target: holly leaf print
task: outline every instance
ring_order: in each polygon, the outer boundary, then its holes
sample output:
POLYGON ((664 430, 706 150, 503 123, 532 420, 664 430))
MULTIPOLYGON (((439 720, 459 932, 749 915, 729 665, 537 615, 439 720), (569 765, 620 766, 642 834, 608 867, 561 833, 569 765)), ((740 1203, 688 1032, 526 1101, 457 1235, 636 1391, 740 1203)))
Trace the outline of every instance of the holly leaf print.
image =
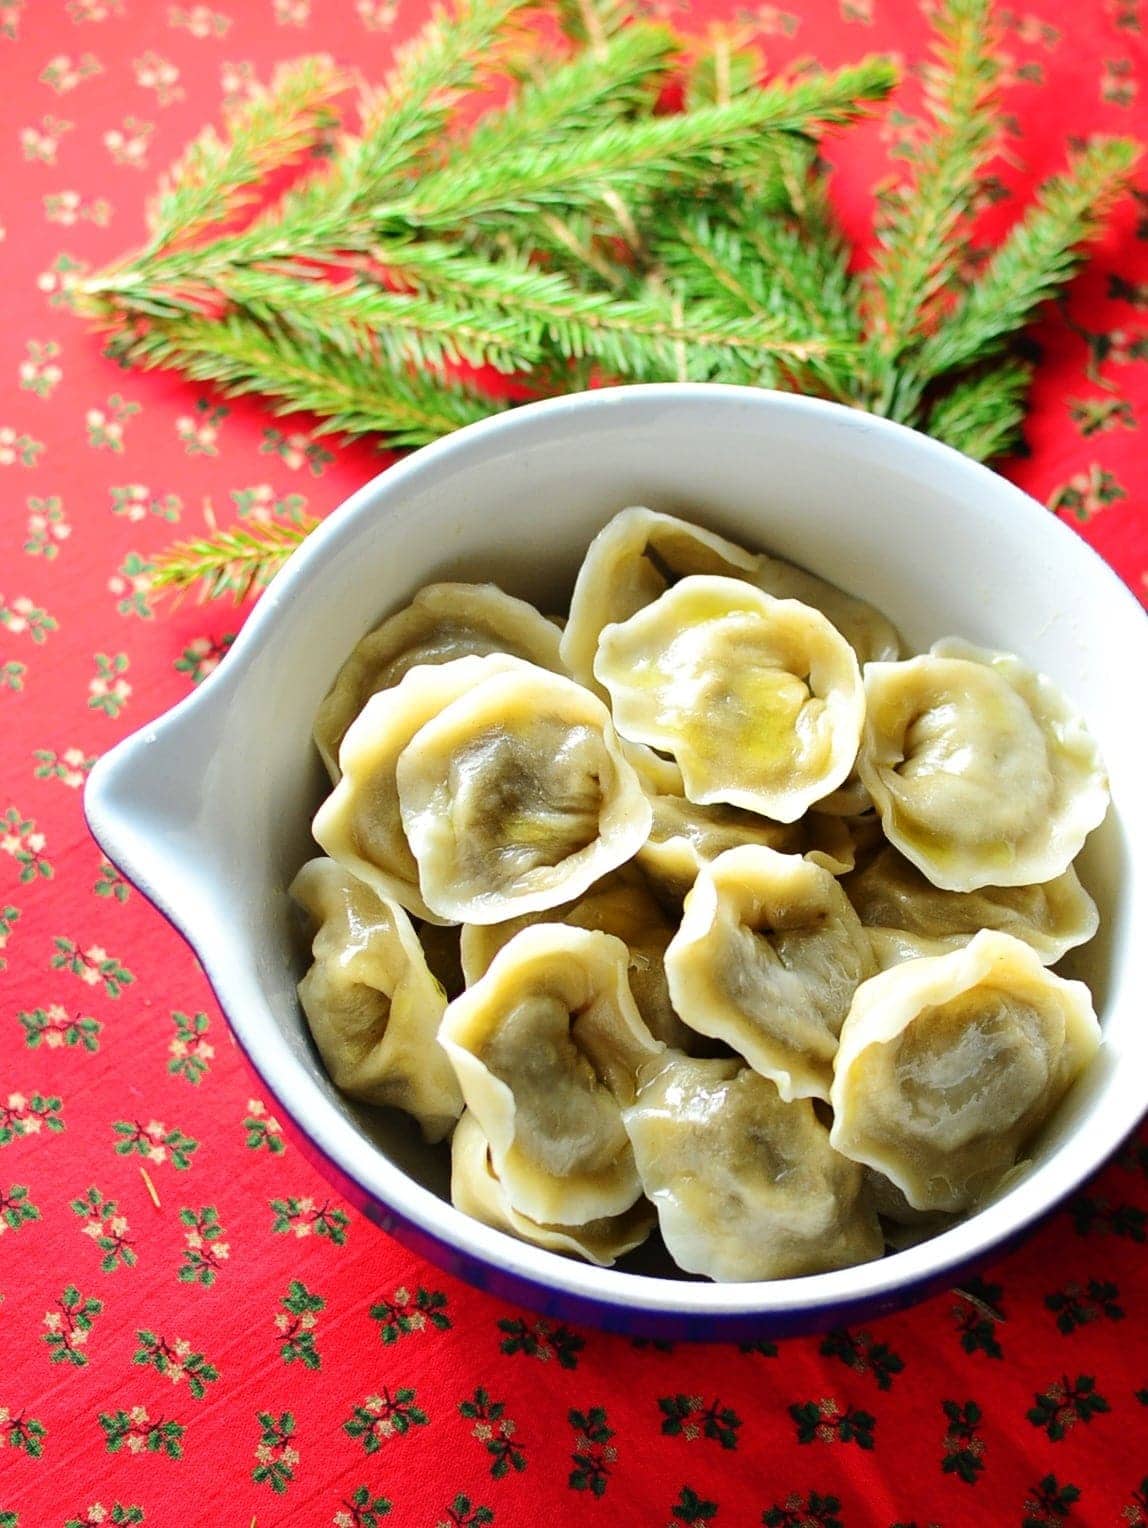
POLYGON ((203 1398, 208 1385, 219 1379, 219 1370, 200 1352, 193 1351, 189 1342, 183 1339, 166 1340, 149 1330, 137 1330, 137 1347, 132 1359, 134 1365, 154 1368, 174 1385, 186 1382, 190 1393, 196 1399, 203 1398))
POLYGON ((315 1345, 315 1330, 318 1314, 325 1308, 326 1302, 322 1296, 310 1292, 300 1280, 293 1279, 281 1301, 282 1308, 275 1318, 275 1323, 281 1342, 279 1352, 284 1362, 288 1364, 298 1362, 305 1368, 314 1370, 321 1368, 321 1357, 315 1345))
POLYGON ((152 1120, 145 1125, 137 1121, 117 1121, 112 1124, 113 1131, 118 1138, 114 1148, 117 1155, 137 1155, 156 1165, 169 1161, 176 1170, 190 1169, 192 1156, 198 1149, 199 1142, 176 1129, 168 1129, 163 1123, 152 1120))
POLYGON ((207 1015, 202 1012, 190 1015, 174 1010, 171 1016, 177 1034, 169 1041, 169 1060, 166 1067, 170 1074, 182 1077, 194 1086, 198 1086, 207 1072, 214 1055, 214 1048, 206 1038, 210 1025, 207 1015))
POLYGON ((379 1337, 385 1345, 395 1344, 402 1336, 432 1328, 441 1331, 450 1330, 451 1322, 446 1313, 447 1299, 444 1293, 419 1286, 413 1294, 404 1287, 397 1288, 389 1300, 382 1300, 370 1307, 369 1315, 379 1323, 379 1337))
POLYGON ((281 1412, 278 1417, 268 1412, 258 1412, 258 1420, 262 1430, 256 1450, 256 1465, 252 1472, 252 1480, 258 1484, 267 1484, 276 1495, 285 1494, 294 1477, 294 1471, 299 1459, 298 1451, 291 1442, 295 1432, 295 1422, 292 1412, 281 1412))
POLYGON ((102 1271, 111 1272, 120 1267, 130 1267, 138 1263, 127 1217, 119 1212, 116 1200, 105 1197, 96 1186, 91 1186, 83 1196, 71 1201, 71 1210, 84 1221, 81 1233, 91 1238, 103 1254, 100 1266, 102 1271))
POLYGON ((99 1021, 90 1016, 77 1013, 71 1015, 63 1005, 53 1004, 48 1007, 19 1012, 16 1017, 25 1031, 25 1043, 29 1049, 37 1049, 42 1045, 49 1049, 64 1047, 79 1049, 93 1053, 99 1051, 99 1035, 102 1027, 99 1021))
POLYGON ((100 1413, 98 1422, 105 1435, 106 1450, 110 1455, 125 1450, 133 1455, 145 1452, 162 1455, 173 1460, 182 1459, 182 1439, 186 1428, 176 1421, 162 1418, 151 1420, 145 1406, 136 1406, 128 1410, 119 1410, 109 1413, 100 1413))
POLYGON ((197 1210, 190 1207, 180 1208, 179 1219, 184 1228, 184 1249, 182 1263, 177 1275, 179 1282, 212 1287, 223 1264, 228 1260, 230 1250, 229 1245, 223 1238, 225 1234, 215 1206, 204 1206, 197 1210))
POLYGON ((8 1406, 0 1406, 0 1447, 6 1446, 26 1454, 30 1458, 37 1459, 43 1456, 43 1441, 47 1434, 47 1429, 41 1421, 23 1412, 14 1414, 8 1406))
POLYGON ((57 1300, 54 1308, 46 1313, 44 1340, 50 1351, 52 1364, 65 1363, 82 1368, 88 1361, 85 1350, 95 1319, 103 1311, 103 1302, 96 1297, 85 1297, 76 1286, 69 1284, 57 1300))
POLYGON ((107 952, 101 945, 92 945, 82 951, 75 941, 65 936, 56 936, 53 941, 55 950, 50 962, 51 968, 66 970, 75 975, 87 986, 102 986, 108 998, 118 998, 125 988, 133 984, 135 979, 133 973, 107 952))
POLYGON ((0 1104, 0 1147, 6 1146, 16 1139, 37 1134, 44 1130, 57 1133, 66 1129, 60 1114, 63 1106, 61 1097, 45 1095, 35 1092, 29 1096, 13 1091, 0 1104))
POLYGON ((379 1394, 370 1395, 354 1408, 343 1428, 347 1435, 360 1441, 365 1451, 370 1454, 376 1453, 389 1438, 405 1436, 414 1426, 428 1426, 429 1417, 416 1403, 416 1393, 413 1388, 401 1387, 392 1395, 387 1387, 379 1394))
POLYGON ((718 1442, 723 1449, 736 1450, 741 1419, 732 1409, 725 1407, 716 1399, 707 1406, 702 1396, 677 1395, 659 1398, 658 1406, 663 1415, 661 1430, 664 1435, 681 1436, 689 1440, 703 1437, 718 1442))
POLYGON ((40 1211, 31 1199, 29 1189, 26 1185, 12 1184, 7 1191, 0 1190, 0 1236, 8 1230, 15 1231, 26 1225, 41 1219, 40 1211))

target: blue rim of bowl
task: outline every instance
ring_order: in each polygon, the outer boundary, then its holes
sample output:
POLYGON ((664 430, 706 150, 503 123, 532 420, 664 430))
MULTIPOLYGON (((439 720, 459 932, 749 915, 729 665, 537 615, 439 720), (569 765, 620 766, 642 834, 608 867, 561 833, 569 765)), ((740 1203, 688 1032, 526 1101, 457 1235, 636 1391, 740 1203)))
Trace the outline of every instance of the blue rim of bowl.
MULTIPOLYGON (((634 1334, 734 1340, 750 1332, 795 1335, 893 1311, 952 1285, 956 1277, 1003 1255, 1077 1191, 1117 1150, 1140 1122, 1132 1119, 1091 1158, 1083 1173, 1071 1169, 1068 1184, 985 1235, 975 1247, 943 1255, 927 1269, 855 1296, 801 1301, 800 1286, 837 1275, 815 1275, 808 1279, 701 1287, 723 1292, 733 1307, 689 1311, 672 1305, 627 1304, 625 1299, 550 1284, 528 1272, 507 1267, 464 1241, 434 1231, 380 1196, 334 1148, 323 1144, 300 1120, 223 1001, 220 981, 177 915, 116 849, 115 816, 103 816, 103 782, 127 764, 142 733, 156 734, 240 681, 245 666, 312 563, 328 545, 355 535, 358 515, 378 495, 380 482, 389 496, 400 492, 407 478, 448 463, 479 433, 491 441, 526 420, 609 408, 616 400, 684 403, 726 401, 831 417, 836 424, 874 433, 892 433, 915 452, 958 468, 962 474, 1014 499, 1019 513, 1038 515, 1047 533, 1055 517, 1015 485, 949 447, 900 424, 823 400, 764 389, 697 383, 671 383, 599 389, 531 403, 468 425, 385 469, 336 508, 292 556, 249 617, 221 667, 178 704, 120 742, 96 763, 84 794, 84 810, 90 831, 110 858, 191 947, 244 1054, 306 1143, 305 1152, 360 1210, 403 1243, 477 1287, 542 1312, 634 1334), (777 1292, 782 1284, 794 1303, 765 1309, 753 1308, 753 1293, 777 1292)), ((1087 553, 1109 582, 1113 596, 1148 614, 1104 559, 1068 526, 1056 520, 1053 532, 1087 553)), ((1002 1219, 1002 1200, 927 1243, 940 1254, 967 1226, 1002 1219)), ((698 1285, 610 1271, 618 1279, 685 1291, 698 1285)), ((505 1245, 510 1260, 520 1245, 507 1235, 482 1227, 482 1239, 505 1245)), ((887 1267, 891 1261, 915 1261, 911 1249, 843 1273, 887 1267)), ((413 1186, 473 1230, 474 1223, 418 1185, 413 1186)), ((548 1253, 559 1265, 569 1260, 548 1253)))

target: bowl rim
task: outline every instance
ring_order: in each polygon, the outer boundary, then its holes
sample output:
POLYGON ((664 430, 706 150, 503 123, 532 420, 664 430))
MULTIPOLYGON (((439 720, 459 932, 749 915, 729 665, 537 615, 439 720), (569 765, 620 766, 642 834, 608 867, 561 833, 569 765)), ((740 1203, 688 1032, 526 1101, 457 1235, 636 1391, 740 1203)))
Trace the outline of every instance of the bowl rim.
POLYGON ((869 1263, 799 1278, 724 1284, 678 1280, 597 1267, 531 1246, 473 1220, 414 1180, 372 1147, 277 1037, 270 1046, 229 994, 232 985, 220 947, 178 907, 178 898, 133 847, 130 815, 119 803, 133 774, 146 766, 143 753, 188 722, 225 713, 257 653, 269 643, 295 590, 359 533, 368 518, 389 512, 414 480, 457 472, 476 446, 494 446, 508 436, 578 417, 583 428, 623 406, 671 402, 710 407, 732 404, 818 418, 832 427, 887 437, 909 471, 929 462, 970 493, 988 494, 1088 560, 1108 581, 1110 598, 1147 616, 1136 597, 1093 547, 1020 488, 952 448, 901 424, 832 402, 768 389, 705 383, 665 383, 594 389, 530 403, 470 424, 384 469, 341 503, 300 545, 255 607, 222 664, 191 694, 116 745, 96 763, 85 788, 84 807, 92 833, 108 855, 193 947, 236 1040, 274 1097, 319 1156, 358 1191, 359 1207, 382 1206, 382 1222, 404 1240, 408 1231, 433 1257, 436 1246, 465 1270, 476 1263, 526 1298, 562 1295, 592 1311, 614 1309, 714 1324, 747 1316, 761 1322, 803 1313, 811 1322, 848 1307, 904 1304, 1014 1241, 1063 1201, 1119 1147, 1141 1118, 1105 1110, 1092 1124, 1087 1152, 1062 1167, 1060 1183, 1044 1182, 1041 1166, 969 1219, 916 1246, 869 1263))

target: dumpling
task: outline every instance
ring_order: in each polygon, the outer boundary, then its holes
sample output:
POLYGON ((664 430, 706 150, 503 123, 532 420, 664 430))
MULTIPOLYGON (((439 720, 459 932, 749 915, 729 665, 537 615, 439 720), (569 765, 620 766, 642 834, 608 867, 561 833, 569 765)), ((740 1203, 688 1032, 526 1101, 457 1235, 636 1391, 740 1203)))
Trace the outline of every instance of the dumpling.
POLYGON ((915 1209, 960 1212, 984 1199, 1044 1123, 1096 1051, 1101 1037, 1087 987, 1049 973, 1029 946, 1007 934, 985 930, 964 947, 941 956, 906 961, 878 974, 859 988, 841 1032, 831 1096, 834 1118, 830 1139, 835 1150, 886 1175, 915 1209))
POLYGON ((882 927, 865 927, 877 969, 882 971, 908 960, 949 953, 954 947, 959 947, 967 941, 960 941, 956 946, 944 940, 908 932, 904 930, 882 927))
POLYGON ((346 731, 372 694, 397 684, 415 666, 441 664, 464 656, 508 653, 557 672, 563 672, 559 654, 560 630, 529 604, 508 595, 492 584, 438 583, 423 587, 408 606, 389 618, 360 641, 342 667, 316 715, 314 739, 334 782, 339 779, 338 751, 346 731))
POLYGON ((679 518, 640 506, 623 509, 598 533, 587 552, 575 586, 568 625, 562 639, 561 656, 569 671, 582 683, 595 688, 593 666, 600 634, 608 624, 623 622, 650 603, 683 577, 701 574, 737 578, 755 584, 774 597, 799 600, 824 614, 856 651, 860 662, 897 659, 901 645, 895 628, 875 608, 791 563, 763 554, 752 553, 725 538, 679 518))
POLYGON ((827 581, 791 563, 768 556, 762 558, 755 582, 766 592, 776 598, 796 600, 821 612, 843 636, 856 653, 859 663, 896 660, 900 656, 901 642, 897 630, 883 614, 870 604, 846 593, 827 581))
POLYGON ((737 807, 720 804, 703 806, 674 795, 654 795, 652 799, 653 818, 649 836, 638 854, 638 864, 666 898, 681 900, 691 888, 702 865, 710 863, 723 851, 749 843, 758 844, 789 854, 803 854, 838 876, 854 868, 853 840, 842 819, 809 814, 798 823, 780 824, 737 807))
POLYGON ((951 638, 934 646, 930 655, 895 664, 875 663, 865 667, 866 725, 858 768, 881 816, 886 836, 937 888, 969 892, 987 886, 1025 886, 1049 882, 1066 871, 1091 830, 1103 820, 1108 804, 1107 778, 1096 745, 1082 721, 1049 679, 1030 670, 1012 655, 987 652, 951 638))
POLYGON ((622 1111, 644 1192, 656 1205, 663 1241, 680 1268, 723 1282, 795 1277, 850 1266, 881 1257, 884 1243, 876 1215, 865 1196, 861 1168, 831 1150, 828 1133, 808 1099, 783 1102, 774 1084, 735 1059, 690 1059, 671 1051, 643 1067, 637 1100, 622 1111))
POLYGON ((578 900, 547 911, 527 914, 493 925, 463 925, 461 940, 463 970, 467 986, 479 981, 496 955, 521 929, 545 921, 604 932, 622 940, 629 952, 629 986, 639 1013, 656 1040, 687 1050, 692 1034, 673 1011, 664 968, 665 950, 676 930, 640 874, 629 865, 599 881, 578 900))
POLYGON ((863 924, 874 929, 898 930, 932 940, 950 949, 967 943, 984 927, 1009 933, 1033 947, 1045 964, 1054 965, 1070 949, 1093 938, 1099 923, 1098 910, 1071 865, 1062 875, 1044 885, 1001 887, 986 886, 976 891, 954 892, 938 889, 895 849, 887 846, 865 869, 844 882, 846 891, 863 924))
POLYGON ((456 1208, 487 1225, 544 1248, 561 1253, 575 1255, 599 1266, 612 1266, 618 1258, 645 1242, 657 1219, 652 1206, 642 1198, 619 1216, 589 1221, 577 1227, 538 1223, 519 1213, 510 1202, 491 1164, 488 1141, 470 1110, 464 1112, 452 1136, 451 1199, 456 1208))
POLYGON ((484 924, 558 905, 582 894, 594 881, 634 856, 648 833, 652 811, 636 773, 623 756, 607 710, 597 698, 572 681, 521 663, 459 697, 418 730, 399 755, 395 770, 402 827, 417 867, 423 901, 439 918, 484 924))
POLYGON ((438 1141, 449 1132, 462 1109, 462 1097, 451 1066, 435 1035, 447 1002, 444 993, 430 973, 410 920, 400 906, 383 899, 330 859, 316 858, 301 867, 289 892, 306 911, 316 928, 312 946, 313 962, 297 989, 313 1036, 331 1080, 347 1095, 374 1105, 395 1107, 415 1116, 429 1141, 438 1141))
POLYGON ((561 640, 561 657, 570 673, 583 684, 596 690, 594 664, 600 634, 608 624, 622 622, 657 599, 673 583, 688 574, 713 574, 753 580, 762 560, 726 539, 680 519, 642 507, 630 507, 616 514, 592 541, 581 566, 571 600, 570 616, 561 640))
POLYGON ((619 1109, 635 1097, 637 1068, 665 1048, 649 1034, 635 1006, 627 981, 628 953, 620 940, 606 934, 555 924, 542 924, 522 930, 499 952, 483 977, 446 1008, 438 1036, 453 1065, 467 1105, 489 1141, 492 1164, 509 1201, 520 1214, 543 1224, 576 1225, 621 1214, 635 1203, 641 1191, 619 1109))
POLYGON ((419 870, 402 825, 396 773, 399 757, 418 730, 449 704, 497 674, 531 667, 510 656, 494 654, 483 657, 473 656, 411 670, 397 685, 373 696, 347 731, 340 750, 341 778, 313 821, 313 835, 325 852, 370 885, 379 895, 393 898, 413 914, 434 924, 452 921, 430 910, 419 888, 419 870))
POLYGON ((665 963, 671 999, 682 1020, 701 1033, 726 1042, 775 1085, 783 1099, 829 1096, 837 1038, 858 985, 877 969, 865 931, 832 873, 806 859, 753 845, 728 850, 702 869, 685 903, 681 926, 666 952, 665 963))
POLYGON ((615 725, 623 736, 672 754, 681 768, 687 797, 697 803, 727 802, 789 824, 845 780, 854 764, 864 715, 864 693, 854 652, 823 615, 794 601, 774 599, 750 585, 728 578, 689 576, 625 622, 604 629, 593 669, 611 693, 615 725))

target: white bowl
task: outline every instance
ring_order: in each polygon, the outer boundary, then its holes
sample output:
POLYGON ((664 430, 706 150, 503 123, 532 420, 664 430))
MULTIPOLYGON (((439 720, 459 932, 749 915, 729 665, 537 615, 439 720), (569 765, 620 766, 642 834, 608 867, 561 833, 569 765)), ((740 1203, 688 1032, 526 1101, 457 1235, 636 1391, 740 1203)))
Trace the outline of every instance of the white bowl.
POLYGON ((389 1232, 474 1283, 553 1315, 635 1333, 711 1338, 808 1330, 879 1314, 932 1292, 1033 1224, 1104 1162, 1139 1120, 1148 1097, 1147 874, 1129 846, 1148 845, 1148 738, 1141 678, 1148 670, 1148 624, 1139 605, 1104 563, 1064 525, 1004 479, 908 429, 836 405, 758 390, 685 384, 602 390, 529 406, 470 427, 414 455, 367 484, 307 540, 262 599, 222 667, 183 704, 116 747, 93 771, 85 797, 90 826, 106 852, 191 942, 247 1055, 342 1190, 389 1232), (953 632, 986 647, 1013 650, 1059 683, 1088 719, 1109 766, 1115 807, 1086 847, 1082 875, 1102 908, 1102 933, 1075 963, 1093 986, 1105 1037, 1100 1054, 1037 1144, 1035 1168, 989 1208, 936 1238, 872 1264, 799 1279, 722 1286, 675 1277, 641 1251, 616 1270, 601 1270, 521 1243, 457 1213, 446 1199, 446 1152, 425 1147, 406 1117, 355 1107, 331 1087, 309 1039, 294 987, 304 965, 285 888, 313 849, 308 826, 325 784, 309 735, 314 714, 338 667, 360 636, 432 579, 489 579, 554 611, 562 608, 590 537, 617 509, 636 503, 680 513, 746 544, 798 561, 887 611, 915 650, 953 632))

